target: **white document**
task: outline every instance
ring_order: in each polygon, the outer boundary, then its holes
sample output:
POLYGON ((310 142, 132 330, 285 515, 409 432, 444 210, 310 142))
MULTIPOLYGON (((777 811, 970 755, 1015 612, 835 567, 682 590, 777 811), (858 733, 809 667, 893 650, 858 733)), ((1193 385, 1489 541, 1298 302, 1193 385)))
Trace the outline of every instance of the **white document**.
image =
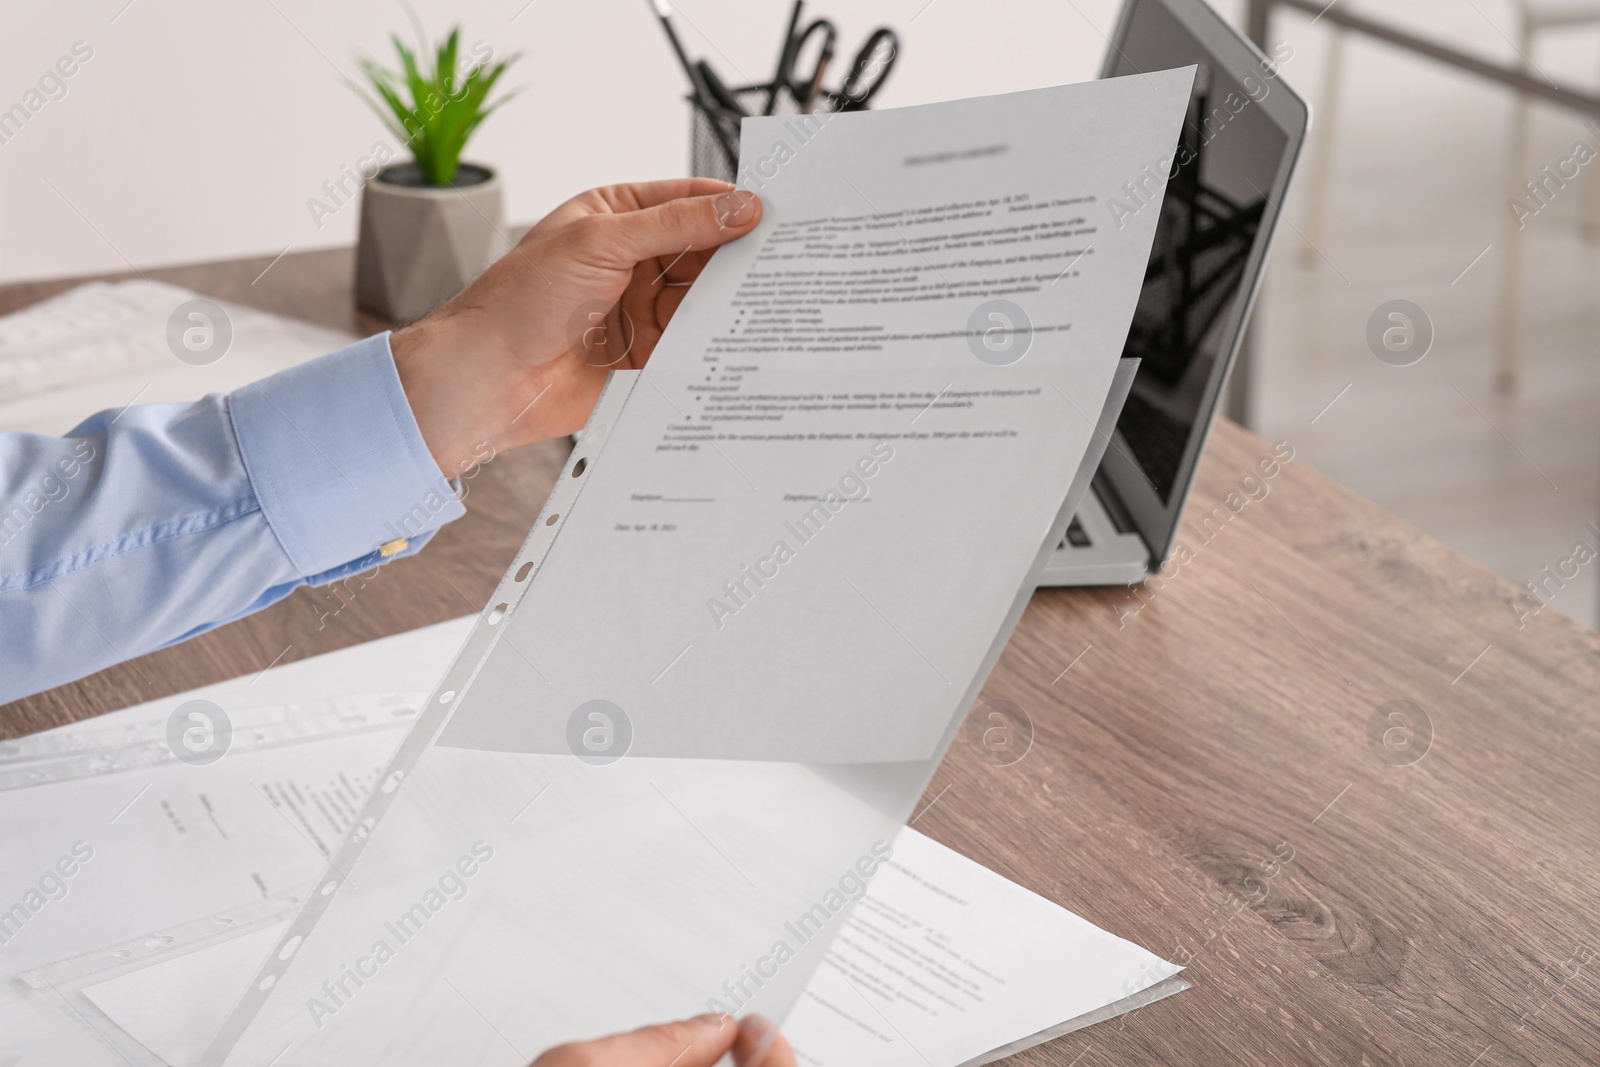
POLYGON ((279 898, 319 876, 415 714, 418 698, 439 677, 468 628, 469 620, 457 620, 84 720, 40 734, 0 742, 0 889, 0 976, 12 975, 243 904, 279 898), (230 717, 235 733, 225 755, 207 766, 180 762, 168 742, 167 723, 176 710, 194 700, 208 700, 230 717), (394 684, 410 690, 410 695, 371 696, 394 684))
POLYGON ((746 122, 742 148, 767 209, 761 226, 711 259, 642 373, 613 377, 533 532, 323 878, 205 1054, 205 1064, 469 1063, 712 1009, 787 1015, 829 941, 790 932, 803 916, 847 911, 837 888, 902 826, 1020 613, 1092 444, 1147 266, 1156 212, 1112 220, 1105 201, 1174 146, 1193 80, 1193 68, 984 99, 831 117, 802 144, 783 118, 746 122), (748 966, 771 971, 761 982, 727 992, 748 966), (366 970, 365 984, 340 984, 347 967, 366 970), (481 1033, 484 1052, 461 1046, 464 1032, 481 1033), (457 868, 471 884, 442 890, 457 868))
MULTIPOLYGON (((1180 968, 1073 915, 907 827, 893 841, 893 859, 879 870, 783 1027, 801 1064, 813 1067, 953 1067, 983 1061, 996 1050, 1017 1051, 1042 1034, 1063 1032, 1113 1005, 1131 1007, 1136 995, 1169 979, 1180 968)), ((271 947, 282 926, 261 930, 87 987, 85 996, 117 1026, 172 1067, 192 1065, 253 970, 254 962, 271 947)), ((468 1048, 482 1042, 485 1035, 470 1027, 451 1037, 468 1048)), ((509 971, 478 976, 482 984, 517 980, 509 971)), ((1184 989, 1183 983, 1166 983, 1157 996, 1184 989)))
MULTIPOLYGON (((299 886, 315 881, 350 828, 415 713, 388 717, 371 729, 342 731, 315 742, 309 740, 233 753, 206 767, 171 760, 99 774, 92 767, 118 758, 105 751, 67 761, 88 773, 0 791, 0 820, 8 828, 0 868, 0 976, 17 974, 245 904, 277 900, 291 912, 299 886)), ((53 762, 26 764, 20 777, 54 771, 53 762)), ((267 721, 239 712, 240 726, 267 721)))
MULTIPOLYGON (((233 959, 241 983, 268 948, 249 939, 280 925, 315 881, 414 715, 416 693, 435 684, 473 622, 468 618, 421 629, 0 743, 0 955, 0 1064, 145 1064, 140 1048, 120 1041, 82 998, 81 986, 217 943, 217 959, 233 959), (198 698, 211 701, 239 728, 225 756, 206 767, 178 762, 168 746, 165 727, 174 710, 198 698), (372 695, 392 686, 413 693, 411 698, 372 695)), ((215 987, 210 1026, 239 992, 215 987)), ((179 1016, 152 1015, 189 1034, 188 1017, 178 1005, 179 1016)))
POLYGON ((271 950, 287 923, 276 923, 206 948, 181 955, 86 987, 83 995, 116 1026, 169 1067, 186 1067, 197 1062, 210 1036, 220 1024, 229 1006, 239 997, 260 959, 271 950))
MULTIPOLYGON (((373 781, 373 748, 396 740, 392 730, 358 741, 333 735, 288 749, 232 752, 209 770, 185 766, 134 772, 78 773, 43 786, 0 790, 0 820, 10 827, 0 888, 20 902, 36 880, 7 877, 32 870, 20 858, 67 840, 106 803, 138 798, 108 829, 118 838, 65 878, 67 894, 47 901, 0 953, 11 979, 0 981, 0 1062, 190 1067, 288 927, 282 903, 263 896, 253 878, 241 898, 237 869, 260 875, 264 884, 284 884, 316 857, 303 837, 267 803, 254 807, 248 788, 270 780, 299 784, 306 797, 342 777, 363 789, 373 781), (234 858, 220 864, 199 862, 217 846, 184 820, 202 795, 229 829, 234 858), (250 819, 237 825, 229 813, 241 802, 250 819), (135 817, 145 803, 156 818, 135 817)), ((967 1064, 1084 1025, 1182 988, 1175 968, 909 829, 899 831, 892 860, 849 887, 867 892, 847 918, 784 1028, 804 1064, 827 1067, 967 1064)), ((119 758, 118 741, 136 746, 182 702, 205 697, 247 719, 252 700, 357 702, 363 686, 420 689, 446 668, 471 619, 422 629, 0 744, 0 774, 119 758)), ((499 1038, 454 1006, 417 1001, 409 1010, 428 1013, 437 1050, 450 1062, 505 1052, 499 1038)), ((476 990, 502 985, 513 1002, 536 987, 505 956, 490 956, 494 971, 469 976, 476 990)), ((566 965, 598 971, 601 982, 626 984, 640 959, 618 943, 615 968, 575 953, 566 965)), ((316 826, 321 815, 298 804, 284 811, 316 826)), ((526 920, 507 915, 508 929, 526 920)))
POLYGON ((449 747, 568 754, 567 713, 593 699, 612 701, 631 717, 633 755, 872 764, 931 759, 1040 549, 1086 449, 1120 355, 1148 261, 1155 210, 1113 224, 1105 202, 1147 164, 1171 154, 1193 76, 1189 69, 973 100, 809 119, 815 129, 802 144, 801 119, 750 119, 743 125, 742 179, 764 197, 765 217, 755 232, 718 251, 681 306, 613 426, 591 428, 604 442, 534 581, 506 621, 502 647, 489 657, 439 741, 449 747), (995 336, 997 321, 1032 324, 1028 335, 995 336))
POLYGON ((136 403, 189 402, 207 393, 227 392, 352 342, 344 333, 235 304, 213 302, 190 290, 156 281, 90 282, 0 319, 0 429, 61 435, 96 412, 136 403))
POLYGON ((1113 1015, 1188 987, 1172 977, 1182 969, 1102 929, 907 827, 896 838, 894 860, 880 871, 832 945, 784 1028, 795 1047, 798 1063, 812 1067, 953 1067, 984 1062, 1113 1015))

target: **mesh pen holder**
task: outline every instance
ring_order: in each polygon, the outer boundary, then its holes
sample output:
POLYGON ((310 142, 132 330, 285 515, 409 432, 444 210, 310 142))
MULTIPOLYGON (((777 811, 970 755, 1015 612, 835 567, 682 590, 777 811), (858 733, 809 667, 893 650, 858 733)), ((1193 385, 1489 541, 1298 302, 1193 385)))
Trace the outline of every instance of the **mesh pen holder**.
MULTIPOLYGON (((712 110, 703 107, 694 95, 687 97, 691 108, 690 168, 692 177, 709 177, 731 182, 736 180, 735 172, 713 130, 712 122, 720 124, 737 155, 741 114, 719 107, 712 110)), ((729 90, 748 116, 761 115, 766 106, 769 90, 769 85, 749 85, 729 90)), ((779 90, 773 115, 800 115, 803 111, 790 93, 779 90)), ((836 105, 831 97, 820 97, 811 110, 826 112, 833 111, 836 105)))

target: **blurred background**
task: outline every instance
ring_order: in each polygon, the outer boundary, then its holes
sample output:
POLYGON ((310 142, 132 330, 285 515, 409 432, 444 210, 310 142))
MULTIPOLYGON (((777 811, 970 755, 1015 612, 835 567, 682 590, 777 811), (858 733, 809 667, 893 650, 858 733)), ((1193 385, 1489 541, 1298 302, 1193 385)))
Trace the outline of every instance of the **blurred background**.
MULTIPOLYGON (((1533 101, 1522 116, 1513 91, 1365 36, 1345 34, 1313 12, 1277 11, 1268 35, 1293 49, 1282 73, 1318 111, 1311 149, 1292 194, 1257 313, 1249 425, 1272 440, 1290 440, 1300 458, 1516 583, 1537 582, 1550 605, 1594 627, 1600 614, 1600 562, 1574 562, 1576 545, 1600 546, 1600 246, 1595 218, 1600 160, 1553 194, 1511 239, 1511 190, 1572 156, 1579 142, 1600 151, 1600 129, 1576 112, 1533 101), (1431 319, 1436 339, 1421 363, 1399 368, 1375 360, 1364 338, 1373 309, 1394 298, 1415 301, 1431 319), (1498 338, 1505 327, 1516 380, 1501 389, 1498 338), (1508 288, 1515 245, 1521 273, 1508 288)), ((340 79, 356 75, 358 52, 389 59, 388 34, 412 35, 406 13, 391 0, 334 5, 308 0, 244 0, 227 6, 170 0, 10 0, 0 50, 0 110, 20 101, 59 57, 91 49, 60 95, 0 142, 0 283, 354 244, 357 206, 318 216, 307 205, 385 135, 375 116, 340 79)), ((682 75, 643 0, 415 0, 430 35, 463 23, 465 41, 525 54, 506 77, 523 92, 477 134, 467 155, 501 171, 509 221, 532 222, 569 195, 595 184, 687 173, 689 114, 682 75)), ((887 107, 1094 78, 1118 7, 1114 0, 816 0, 810 13, 831 15, 848 44, 884 22, 900 30, 904 54, 873 106, 887 107)), ((1600 4, 1570 0, 1412 0, 1403 6, 1335 0, 1338 6, 1543 79, 1600 93, 1600 4), (1555 9, 1564 20, 1524 39, 1523 18, 1555 9)), ((769 76, 788 10, 786 0, 684 0, 676 9, 685 45, 733 79, 757 82, 769 76)), ((1222 3, 1224 14, 1242 19, 1243 3, 1222 3)))

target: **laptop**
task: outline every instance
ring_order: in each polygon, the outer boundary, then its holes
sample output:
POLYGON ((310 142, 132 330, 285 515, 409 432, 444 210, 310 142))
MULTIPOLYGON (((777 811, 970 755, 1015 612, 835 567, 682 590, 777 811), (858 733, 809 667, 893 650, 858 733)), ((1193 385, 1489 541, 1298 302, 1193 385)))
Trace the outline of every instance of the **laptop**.
POLYGON ((1277 61, 1266 57, 1203 0, 1126 0, 1100 75, 1110 77, 1198 64, 1195 89, 1172 171, 1124 188, 1127 195, 1107 203, 1113 220, 1164 197, 1152 254, 1123 356, 1141 362, 1094 481, 1039 581, 1043 587, 1139 583, 1166 565, 1199 461, 1261 280, 1283 199, 1309 124, 1309 107, 1281 78, 1277 61))

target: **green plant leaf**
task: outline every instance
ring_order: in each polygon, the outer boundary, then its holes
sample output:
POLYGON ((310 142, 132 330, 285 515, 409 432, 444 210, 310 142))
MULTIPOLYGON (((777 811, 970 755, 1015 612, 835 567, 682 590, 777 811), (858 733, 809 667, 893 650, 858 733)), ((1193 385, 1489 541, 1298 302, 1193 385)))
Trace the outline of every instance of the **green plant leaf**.
POLYGON ((518 94, 514 89, 490 104, 488 97, 505 70, 522 56, 520 51, 493 65, 479 64, 462 73, 457 70, 460 54, 461 27, 453 27, 442 44, 430 48, 420 24, 408 7, 419 37, 418 50, 414 52, 396 35, 390 36, 401 66, 395 72, 366 57, 357 57, 360 68, 375 97, 352 85, 383 122, 409 149, 418 168, 429 183, 449 186, 455 179, 467 142, 485 118, 518 94), (422 65, 432 52, 432 69, 425 74, 422 65))
POLYGON ((455 89, 454 83, 456 75, 455 67, 459 37, 459 26, 453 28, 444 45, 439 48, 437 60, 437 80, 441 91, 446 98, 452 97, 455 89))
POLYGON ((392 83, 392 75, 371 60, 362 60, 362 66, 374 90, 382 100, 387 112, 372 98, 362 94, 386 125, 405 145, 413 137, 408 127, 409 111, 400 99, 392 83))

